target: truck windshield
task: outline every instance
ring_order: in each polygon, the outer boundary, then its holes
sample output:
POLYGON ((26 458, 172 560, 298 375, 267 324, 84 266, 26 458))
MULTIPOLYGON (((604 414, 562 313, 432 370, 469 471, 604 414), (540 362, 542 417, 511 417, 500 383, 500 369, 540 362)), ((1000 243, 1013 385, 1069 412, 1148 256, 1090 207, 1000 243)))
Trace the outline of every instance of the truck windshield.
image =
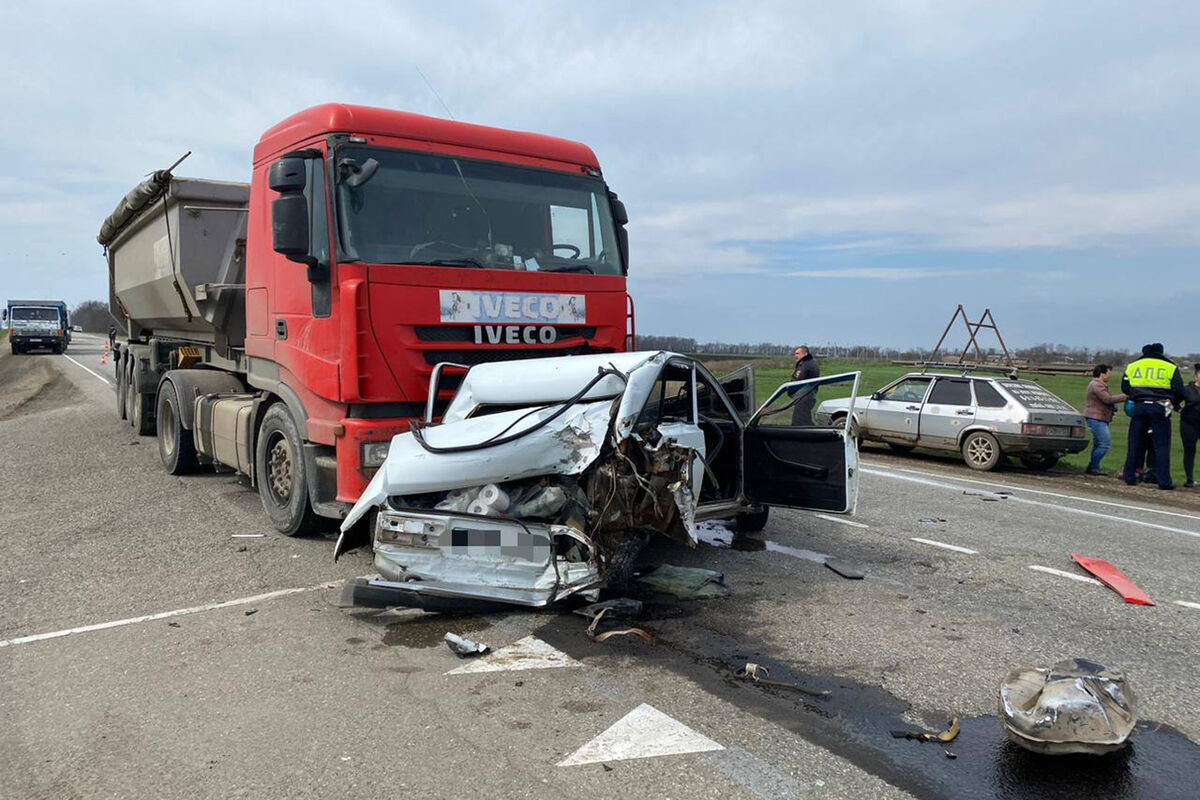
POLYGON ((14 320, 27 320, 57 322, 59 321, 59 311, 54 308, 17 307, 12 310, 11 315, 14 320))
POLYGON ((339 240, 344 258, 373 263, 422 264, 456 267, 613 274, 623 272, 606 187, 600 178, 381 148, 347 147, 337 150, 337 205, 339 240))

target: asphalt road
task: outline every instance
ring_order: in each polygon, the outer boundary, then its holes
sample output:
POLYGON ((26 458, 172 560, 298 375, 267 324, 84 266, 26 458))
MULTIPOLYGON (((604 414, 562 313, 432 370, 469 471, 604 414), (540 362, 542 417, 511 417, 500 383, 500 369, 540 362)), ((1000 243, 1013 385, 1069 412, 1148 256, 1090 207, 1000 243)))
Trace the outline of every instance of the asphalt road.
POLYGON ((1195 798, 1200 765, 1200 690, 1195 683, 1200 621, 1200 514, 1154 503, 1155 495, 1111 498, 1023 480, 1002 500, 985 478, 947 464, 866 457, 858 515, 850 520, 776 509, 756 551, 731 549, 729 533, 711 527, 697 550, 656 543, 645 559, 722 570, 732 594, 717 600, 651 603, 643 626, 657 637, 654 645, 627 636, 592 643, 577 614, 513 612, 461 617, 340 608, 337 581, 371 572, 369 556, 359 551, 334 564, 328 538, 287 539, 270 530, 255 493, 230 473, 173 478, 162 471, 153 438, 139 438, 118 418, 101 340, 80 335, 67 355, 0 356, 1 394, 28 369, 9 358, 47 361, 55 379, 19 402, 0 404, 0 609, 0 797, 470 797, 1195 798), (1005 744, 995 714, 997 683, 1009 668, 1081 656, 1122 668, 1136 689, 1141 725, 1127 753, 1104 759, 1039 759, 1005 744), (440 641, 450 629, 502 649, 533 635, 573 661, 555 668, 445 674, 464 665, 440 641), (1107 588, 1032 567, 1084 576, 1069 554, 1099 556, 1118 566, 1157 601, 1156 607, 1129 606, 1107 588), (915 725, 941 730, 956 715, 963 731, 949 747, 892 739, 888 730, 915 725), (824 698, 744 682, 733 673, 748 660, 770 667, 770 677, 831 692, 824 698), (864 581, 845 580, 823 565, 826 555, 850 561, 868 574, 864 581), (560 765, 595 738, 595 763, 560 765))

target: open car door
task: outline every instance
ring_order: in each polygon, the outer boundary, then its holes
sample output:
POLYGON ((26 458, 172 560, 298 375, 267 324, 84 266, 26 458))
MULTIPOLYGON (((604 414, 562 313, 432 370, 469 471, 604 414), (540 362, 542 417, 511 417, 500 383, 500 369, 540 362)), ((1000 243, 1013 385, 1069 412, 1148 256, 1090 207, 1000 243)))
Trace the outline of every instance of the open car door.
POLYGON ((748 499, 759 504, 851 514, 856 508, 858 484, 858 456, 857 443, 850 433, 853 405, 842 424, 832 427, 803 427, 790 425, 792 408, 797 398, 808 395, 825 385, 853 384, 851 397, 856 397, 861 372, 854 372, 803 381, 791 381, 780 386, 749 420, 743 434, 744 493, 748 499), (790 424, 771 424, 777 421, 785 421, 790 424))

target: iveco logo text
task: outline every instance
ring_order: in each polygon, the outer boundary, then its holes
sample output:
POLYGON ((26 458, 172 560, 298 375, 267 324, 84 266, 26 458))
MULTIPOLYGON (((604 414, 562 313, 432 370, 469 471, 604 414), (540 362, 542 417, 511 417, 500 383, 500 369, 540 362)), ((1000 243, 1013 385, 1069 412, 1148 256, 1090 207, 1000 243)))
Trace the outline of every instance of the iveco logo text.
POLYGON ((473 327, 474 333, 474 343, 479 344, 551 344, 557 341, 558 336, 557 331, 553 326, 513 325, 477 325, 473 327))

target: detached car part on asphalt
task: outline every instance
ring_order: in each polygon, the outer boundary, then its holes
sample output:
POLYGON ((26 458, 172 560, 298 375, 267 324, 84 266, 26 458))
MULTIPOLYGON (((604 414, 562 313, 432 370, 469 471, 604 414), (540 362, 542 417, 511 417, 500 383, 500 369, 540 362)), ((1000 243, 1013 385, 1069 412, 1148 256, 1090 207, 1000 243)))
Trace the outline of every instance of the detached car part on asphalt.
POLYGON ((1049 668, 1025 668, 1012 670, 1000 683, 998 700, 999 712, 1006 733, 1013 742, 1025 749, 1041 754, 1104 754, 1123 748, 1136 723, 1136 702, 1134 693, 1121 671, 1083 659, 1067 659, 1049 668))
POLYGON ((620 586, 631 576, 634 560, 651 535, 659 534, 695 547, 697 520, 736 519, 744 530, 763 526, 768 505, 854 513, 858 482, 857 447, 848 427, 791 427, 763 423, 783 417, 795 394, 821 383, 858 383, 858 373, 784 384, 757 411, 753 411, 753 377, 742 371, 719 381, 694 359, 668 352, 635 352, 487 363, 469 370, 439 424, 424 424, 391 440, 385 461, 343 523, 335 557, 371 537, 380 580, 359 580, 349 586, 349 600, 360 605, 406 605, 434 610, 490 603, 543 606, 577 593, 594 598, 601 586, 620 586))
POLYGON ((862 440, 884 442, 901 453, 918 447, 958 451, 971 469, 991 471, 1009 455, 1017 457, 1026 468, 1042 471, 1052 468, 1064 454, 1081 452, 1088 444, 1084 419, 1076 409, 1034 381, 966 374, 910 373, 892 382, 867 397, 856 399, 852 410, 849 399, 828 400, 820 404, 814 416, 819 424, 833 424, 849 418, 862 440))

